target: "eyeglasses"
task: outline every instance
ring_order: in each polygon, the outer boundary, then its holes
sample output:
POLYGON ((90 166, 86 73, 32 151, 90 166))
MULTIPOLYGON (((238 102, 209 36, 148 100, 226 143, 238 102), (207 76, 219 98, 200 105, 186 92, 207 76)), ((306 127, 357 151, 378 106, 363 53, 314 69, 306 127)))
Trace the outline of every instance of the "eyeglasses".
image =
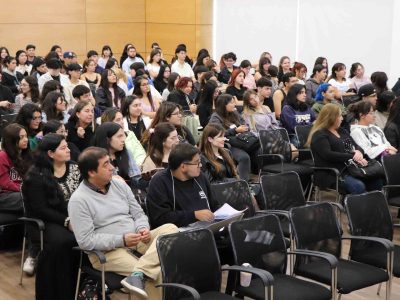
POLYGON ((198 163, 184 162, 184 164, 188 165, 192 165, 200 167, 201 163, 201 161, 196 162, 198 163))

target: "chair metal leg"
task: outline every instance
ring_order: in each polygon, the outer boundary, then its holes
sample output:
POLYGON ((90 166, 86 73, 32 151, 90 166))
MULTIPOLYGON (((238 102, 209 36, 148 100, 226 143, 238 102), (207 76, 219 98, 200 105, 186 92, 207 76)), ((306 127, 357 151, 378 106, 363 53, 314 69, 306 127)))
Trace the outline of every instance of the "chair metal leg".
POLYGON ((101 273, 102 277, 102 299, 105 300, 106 300, 105 285, 105 266, 106 265, 102 264, 102 273, 101 271, 102 275, 101 273))
MULTIPOLYGON (((332 277, 331 284, 331 290, 332 300, 336 300, 337 290, 337 268, 336 268, 332 270, 331 279, 332 277)), ((339 296, 338 300, 340 300, 341 294, 339 294, 339 296)))
POLYGON ((311 196, 314 188, 313 182, 311 182, 311 183, 307 199, 307 202, 310 201, 311 196))
POLYGON ((19 285, 23 286, 22 285, 23 275, 23 267, 25 255, 23 254, 25 254, 26 240, 26 234, 24 233, 23 241, 22 252, 21 259, 20 274, 20 278, 19 285))
POLYGON ((339 300, 341 299, 342 294, 339 294, 338 299, 339 300))
POLYGON ((379 297, 381 288, 382 283, 379 283, 377 291, 377 294, 379 297))
POLYGON ((387 282, 386 283, 386 300, 390 300, 391 298, 391 289, 392 285, 393 269, 394 253, 392 250, 391 252, 387 254, 387 270, 389 278, 387 282))
POLYGON ((81 274, 82 262, 82 258, 83 254, 81 250, 80 255, 80 259, 78 273, 76 287, 75 294, 75 298, 73 299, 77 300, 79 291, 80 280, 81 274))

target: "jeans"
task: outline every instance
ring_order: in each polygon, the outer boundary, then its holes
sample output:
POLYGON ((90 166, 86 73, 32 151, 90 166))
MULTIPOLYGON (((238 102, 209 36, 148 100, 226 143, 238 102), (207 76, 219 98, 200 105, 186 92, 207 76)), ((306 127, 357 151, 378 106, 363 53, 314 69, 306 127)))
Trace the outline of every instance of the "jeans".
POLYGON ((349 175, 344 176, 344 183, 346 191, 351 194, 359 194, 363 193, 367 191, 381 190, 383 186, 383 180, 380 178, 367 179, 363 180, 353 177, 349 175))

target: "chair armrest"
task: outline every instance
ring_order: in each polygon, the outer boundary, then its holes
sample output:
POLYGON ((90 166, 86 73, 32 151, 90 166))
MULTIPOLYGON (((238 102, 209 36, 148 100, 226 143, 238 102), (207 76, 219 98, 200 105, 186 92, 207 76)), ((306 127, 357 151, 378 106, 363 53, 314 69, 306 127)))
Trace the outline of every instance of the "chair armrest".
POLYGON ((400 224, 393 224, 393 228, 394 227, 400 228, 400 224))
POLYGON ((44 222, 40 219, 26 217, 22 217, 18 219, 24 222, 36 223, 37 226, 40 231, 44 231, 45 227, 45 226, 44 222))
POLYGON ((400 185, 386 185, 381 188, 385 191, 384 192, 390 189, 396 188, 400 188, 400 185))
POLYGON ((96 250, 84 250, 77 246, 72 248, 74 249, 73 250, 85 252, 89 254, 93 254, 96 255, 99 260, 101 264, 105 264, 107 260, 106 261, 106 257, 102 251, 96 250))
POLYGON ((260 268, 247 267, 239 266, 236 265, 232 266, 223 266, 220 270, 224 271, 247 272, 257 276, 261 279, 264 285, 264 287, 272 286, 274 282, 274 279, 272 274, 265 270, 259 269, 260 268))
POLYGON ((329 253, 322 252, 309 250, 301 249, 295 249, 297 250, 288 251, 287 253, 291 255, 309 256, 316 257, 326 260, 330 265, 331 267, 331 269, 333 269, 337 268, 338 263, 338 259, 333 255, 329 253))
POLYGON ((284 162, 284 158, 283 155, 279 154, 259 154, 258 157, 259 159, 266 158, 278 158, 282 163, 284 162))
POLYGON ((342 236, 341 239, 351 240, 368 241, 378 243, 385 247, 387 252, 394 251, 394 245, 392 241, 382 238, 378 237, 360 236, 356 236, 350 235, 352 236, 342 236))
POLYGON ((319 171, 329 171, 335 174, 337 177, 340 176, 340 172, 335 168, 321 167, 310 167, 314 170, 319 171))
MULTIPOLYGON (((344 208, 340 203, 327 201, 327 203, 328 203, 334 206, 340 210, 338 211, 344 212, 345 210, 344 208)), ((321 202, 315 201, 307 201, 306 204, 307 205, 312 204, 316 204, 321 202)))
POLYGON ((200 300, 201 298, 199 293, 193 288, 189 286, 183 284, 173 283, 163 283, 155 285, 156 288, 163 287, 172 287, 179 288, 185 290, 190 293, 194 300, 200 300))
POLYGON ((256 212, 256 215, 274 215, 286 217, 288 220, 289 218, 289 212, 284 210, 261 210, 256 212))

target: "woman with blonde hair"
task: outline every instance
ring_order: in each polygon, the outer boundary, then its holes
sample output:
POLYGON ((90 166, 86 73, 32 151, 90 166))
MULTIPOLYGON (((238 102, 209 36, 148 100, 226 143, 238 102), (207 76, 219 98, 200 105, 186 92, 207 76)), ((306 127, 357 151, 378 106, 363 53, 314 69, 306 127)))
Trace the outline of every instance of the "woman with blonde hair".
MULTIPOLYGON (((352 159, 361 166, 369 165, 367 161, 364 157, 362 150, 354 141, 348 132, 339 126, 343 119, 340 107, 336 104, 328 103, 321 110, 310 132, 306 145, 310 146, 314 157, 315 167, 321 167, 334 168, 341 172, 341 179, 339 188, 344 189, 346 193, 357 194, 373 190, 380 190, 382 186, 382 179, 370 179, 362 180, 352 176, 347 173, 345 168, 348 161, 352 159)), ((314 176, 318 186, 322 187, 331 188, 335 186, 336 178, 325 173, 321 176, 314 176)))

